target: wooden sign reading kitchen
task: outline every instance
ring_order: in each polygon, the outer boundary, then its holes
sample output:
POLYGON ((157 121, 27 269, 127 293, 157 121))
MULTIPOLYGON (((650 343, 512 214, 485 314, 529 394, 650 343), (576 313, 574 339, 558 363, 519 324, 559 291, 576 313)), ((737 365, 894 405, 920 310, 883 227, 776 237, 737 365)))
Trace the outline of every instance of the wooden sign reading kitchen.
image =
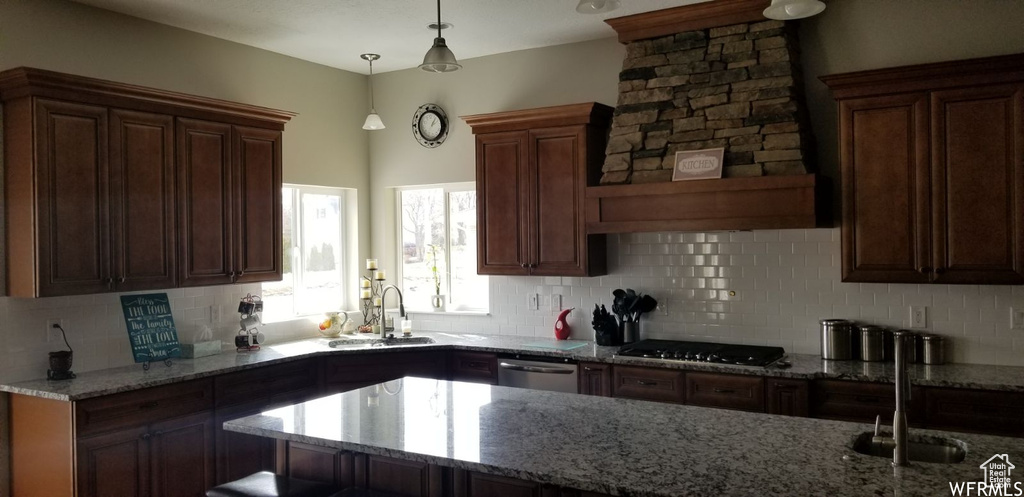
POLYGON ((673 172, 673 181, 678 181, 708 179, 717 179, 722 177, 724 148, 709 149, 677 152, 675 158, 675 166, 673 172))
POLYGON ((120 297, 135 363, 162 361, 181 356, 181 352, 168 298, 166 293, 159 294, 125 295, 120 297))

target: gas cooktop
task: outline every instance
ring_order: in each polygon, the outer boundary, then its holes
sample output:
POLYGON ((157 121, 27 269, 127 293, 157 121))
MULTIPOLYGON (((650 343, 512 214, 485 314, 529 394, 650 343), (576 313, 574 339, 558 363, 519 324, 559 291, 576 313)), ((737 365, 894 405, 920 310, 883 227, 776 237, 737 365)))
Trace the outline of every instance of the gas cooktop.
POLYGON ((620 356, 640 357, 676 361, 683 361, 756 366, 767 366, 785 357, 785 350, 780 347, 724 344, 704 342, 696 342, 661 340, 643 340, 634 343, 623 345, 616 354, 620 356))

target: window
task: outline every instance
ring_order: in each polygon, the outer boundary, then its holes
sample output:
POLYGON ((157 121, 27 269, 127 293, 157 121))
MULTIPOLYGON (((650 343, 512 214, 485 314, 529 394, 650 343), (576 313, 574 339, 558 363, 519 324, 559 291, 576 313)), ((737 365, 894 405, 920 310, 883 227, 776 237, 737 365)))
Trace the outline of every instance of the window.
POLYGON ((401 272, 400 280, 407 308, 415 310, 431 310, 431 297, 437 293, 447 296, 446 309, 450 311, 471 311, 484 312, 488 309, 488 277, 477 275, 476 194, 474 182, 448 185, 399 189, 398 201, 401 272))
POLYGON ((279 321, 343 308, 345 299, 343 243, 344 213, 344 192, 340 189, 321 187, 286 185, 282 188, 283 234, 283 279, 278 282, 269 282, 262 285, 263 299, 265 303, 264 320, 270 322, 279 321))

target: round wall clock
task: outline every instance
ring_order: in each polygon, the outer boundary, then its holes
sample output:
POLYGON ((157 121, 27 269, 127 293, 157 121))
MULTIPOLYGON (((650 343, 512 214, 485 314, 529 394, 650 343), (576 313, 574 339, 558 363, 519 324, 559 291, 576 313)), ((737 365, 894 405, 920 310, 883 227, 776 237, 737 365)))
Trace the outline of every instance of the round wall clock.
POLYGON ((448 134, 449 128, 449 122, 446 114, 443 109, 434 104, 424 104, 418 108, 414 114, 412 121, 412 128, 413 134, 417 141, 423 146, 429 148, 435 148, 441 145, 445 140, 448 134))

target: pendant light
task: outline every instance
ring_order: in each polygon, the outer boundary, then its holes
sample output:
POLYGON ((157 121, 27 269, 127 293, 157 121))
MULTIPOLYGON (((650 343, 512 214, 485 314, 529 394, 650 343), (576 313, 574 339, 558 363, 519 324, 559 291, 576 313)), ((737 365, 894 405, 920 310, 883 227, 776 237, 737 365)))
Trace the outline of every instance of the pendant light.
POLYGON ((794 20, 809 17, 819 14, 826 8, 825 4, 819 0, 772 0, 771 5, 762 12, 766 18, 785 21, 788 20, 794 20))
POLYGON ((583 14, 599 14, 609 12, 619 8, 620 4, 620 0, 580 0, 576 8, 576 12, 583 14))
POLYGON ((437 24, 438 30, 438 35, 434 40, 433 45, 424 56, 423 62, 419 67, 426 71, 440 73, 456 71, 462 67, 457 61, 453 53, 447 46, 445 40, 441 35, 441 31, 443 27, 441 20, 441 0, 437 1, 438 20, 437 24))
POLYGON ((369 82, 371 106, 370 111, 361 129, 368 130, 378 130, 385 129, 385 126, 380 117, 375 111, 373 98, 372 65, 373 61, 379 59, 381 55, 375 54, 361 54, 360 57, 369 62, 370 69, 369 82))

